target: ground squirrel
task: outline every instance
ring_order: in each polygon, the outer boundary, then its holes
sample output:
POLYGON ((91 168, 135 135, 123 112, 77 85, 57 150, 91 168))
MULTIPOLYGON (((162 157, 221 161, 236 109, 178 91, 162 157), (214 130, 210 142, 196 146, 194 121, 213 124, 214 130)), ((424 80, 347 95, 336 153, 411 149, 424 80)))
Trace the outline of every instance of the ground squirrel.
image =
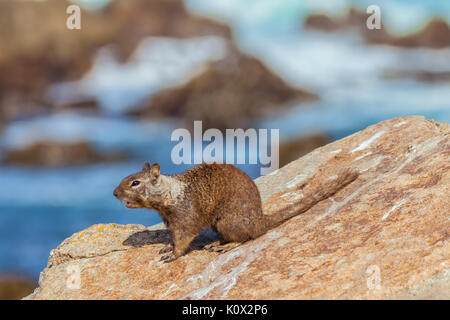
POLYGON ((204 163, 193 167, 180 174, 168 175, 160 174, 160 165, 146 162, 143 166, 142 171, 124 178, 114 192, 114 196, 126 203, 126 208, 143 208, 154 209, 159 213, 172 235, 173 245, 162 252, 172 251, 160 259, 167 262, 174 260, 186 252, 191 242, 199 233, 202 228, 211 227, 222 236, 221 243, 239 243, 256 238, 290 218, 307 210, 320 201, 329 197, 349 183, 356 179, 358 173, 351 169, 345 169, 330 178, 309 187, 307 182, 301 185, 303 196, 295 207, 270 214, 263 214, 262 204, 259 190, 251 178, 241 170, 229 164, 208 164, 204 163))

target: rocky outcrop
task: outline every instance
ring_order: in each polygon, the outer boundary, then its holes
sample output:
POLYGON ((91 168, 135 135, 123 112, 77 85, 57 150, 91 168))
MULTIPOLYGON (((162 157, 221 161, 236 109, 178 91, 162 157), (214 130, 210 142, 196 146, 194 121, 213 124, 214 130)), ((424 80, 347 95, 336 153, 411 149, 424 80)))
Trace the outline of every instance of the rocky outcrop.
POLYGON ((253 120, 278 113, 280 109, 288 107, 290 103, 312 101, 317 99, 317 95, 307 90, 291 87, 278 76, 271 71, 259 60, 241 53, 230 45, 227 57, 210 65, 206 71, 195 77, 186 84, 178 88, 162 90, 151 97, 148 102, 138 109, 129 114, 142 118, 168 117, 182 119, 188 127, 195 120, 202 120, 204 128, 216 128, 220 129, 240 127, 245 129, 251 126, 253 120))
POLYGON ((318 13, 314 13, 309 15, 305 18, 304 24, 305 28, 310 29, 315 29, 328 32, 333 32, 349 28, 361 28, 366 25, 367 14, 355 8, 350 8, 343 17, 331 17, 325 14, 318 13))
POLYGON ((307 17, 304 22, 305 29, 314 29, 327 32, 333 32, 351 29, 358 30, 367 43, 387 45, 409 48, 424 47, 438 49, 450 46, 450 28, 447 22, 440 18, 433 18, 420 30, 411 34, 403 36, 399 36, 392 34, 382 26, 381 29, 375 29, 371 30, 367 28, 366 21, 370 15, 353 7, 342 17, 331 17, 325 14, 312 14, 307 17))
POLYGON ((305 28, 310 29, 314 29, 323 31, 328 32, 333 32, 338 30, 341 28, 341 24, 336 21, 329 16, 325 14, 321 14, 317 13, 319 14, 312 14, 306 17, 304 24, 305 28))
MULTIPOLYGON (((0 89, 4 94, 3 99, 19 99, 23 102, 14 107, 20 112, 23 104, 31 105, 32 101, 37 107, 45 101, 45 90, 49 84, 61 81, 75 80, 82 76, 90 67, 92 57, 96 49, 106 44, 108 39, 101 34, 97 20, 92 19, 93 15, 83 11, 83 31, 71 31, 66 28, 66 20, 68 16, 65 9, 73 3, 63 0, 51 0, 43 2, 19 2, 10 0, 0 2, 0 60, 0 89), (25 16, 27 23, 23 23, 25 16)), ((24 110, 23 114, 28 114, 28 110, 24 110)))
MULTIPOLYGON (((383 44, 401 47, 412 48, 423 47, 437 49, 445 48, 450 46, 450 28, 448 24, 445 20, 438 18, 432 18, 424 27, 424 28, 412 34, 404 36, 397 36, 388 34, 384 37, 368 38, 369 42, 377 44, 383 44)), ((370 34, 368 31, 366 34, 370 34)))
POLYGON ((393 38, 386 30, 382 24, 381 29, 367 29, 366 22, 369 16, 365 12, 355 8, 350 8, 344 16, 340 17, 331 17, 325 14, 312 14, 307 17, 304 22, 305 29, 317 30, 327 32, 334 32, 352 30, 357 30, 367 43, 383 43, 387 44, 387 42, 392 40, 393 38))
POLYGON ((67 7, 74 3, 66 0, 26 1, 5 0, 0 2, 0 93, 0 107, 3 99, 11 99, 19 100, 15 112, 20 113, 20 117, 29 116, 46 111, 47 101, 45 94, 49 84, 80 79, 91 67, 92 59, 97 50, 106 45, 112 45, 119 59, 125 61, 143 38, 150 36, 165 36, 182 38, 207 35, 215 35, 231 39, 231 30, 227 25, 204 18, 191 15, 185 8, 182 0, 119 0, 111 1, 105 8, 95 11, 82 10, 81 30, 67 30, 66 21, 69 16, 66 12, 67 7), (32 108, 26 110, 23 105, 32 108), (28 23, 23 23, 25 18, 28 23))
POLYGON ((33 292, 33 290, 37 287, 37 283, 25 277, 17 275, 9 274, 0 275, 0 300, 15 300, 20 299, 29 294, 33 292))
POLYGON ((9 149, 5 150, 1 163, 8 165, 34 166, 45 167, 71 166, 78 165, 83 165, 102 162, 111 162, 122 161, 127 159, 126 155, 118 152, 109 154, 103 154, 96 150, 86 141, 65 142, 49 140, 41 141, 16 149, 9 149))
POLYGON ((418 70, 401 70, 393 69, 385 71, 382 75, 382 78, 391 80, 392 79, 414 79, 421 82, 430 83, 441 83, 450 82, 450 71, 440 71, 418 70))
MULTIPOLYGON (((140 117, 172 117, 183 118, 190 124, 192 119, 205 121, 203 126, 217 128, 248 127, 251 118, 276 113, 281 105, 294 100, 307 101, 315 99, 316 95, 305 90, 291 87, 256 58, 241 53, 234 44, 230 27, 222 23, 190 14, 186 9, 182 0, 113 0, 103 9, 96 11, 83 10, 81 30, 68 30, 65 26, 67 17, 66 8, 72 3, 65 0, 51 0, 40 2, 6 0, 0 3, 0 70, 0 107, 4 109, 5 122, 68 109, 80 110, 79 106, 60 106, 46 97, 46 91, 51 84, 80 79, 90 68, 95 54, 99 48, 107 45, 113 48, 119 61, 126 61, 144 37, 157 36, 184 38, 215 35, 223 39, 229 44, 229 54, 226 59, 212 65, 203 73, 181 88, 163 90, 131 114, 140 117), (23 16, 27 16, 27 24, 23 24, 23 16)), ((97 110, 95 103, 80 106, 97 110)))
POLYGON ((214 239, 206 235, 199 237, 190 252, 171 263, 161 263, 159 251, 171 240, 168 232, 159 226, 149 228, 139 225, 99 224, 74 234, 51 251, 47 268, 40 275, 40 287, 27 299, 320 299, 351 299, 450 298, 449 194, 450 176, 450 126, 420 117, 403 117, 381 122, 355 134, 322 147, 270 174, 255 180, 263 198, 265 213, 270 214, 302 199, 302 184, 313 175, 328 172, 327 176, 337 168, 353 167, 361 171, 358 179, 301 215, 295 217, 260 237, 221 254, 201 249, 203 244, 214 239))
POLYGON ((226 24, 190 14, 185 8, 183 0, 136 0, 132 1, 122 0, 114 0, 104 9, 104 24, 112 27, 113 30, 110 30, 111 42, 116 45, 121 56, 126 59, 134 50, 142 38, 150 36, 159 36, 180 38, 184 38, 215 35, 230 40, 232 36, 231 28, 226 24))
POLYGON ((231 31, 229 27, 218 22, 191 15, 185 8, 182 0, 137 0, 133 1, 119 0, 112 1, 103 9, 96 11, 82 10, 82 28, 78 31, 71 31, 66 28, 66 21, 69 16, 66 12, 67 7, 73 3, 66 0, 50 0, 43 2, 19 2, 12 0, 8 0, 0 2, 0 39, 0 67, 6 67, 19 72, 15 74, 11 72, 5 73, 10 77, 9 81, 21 83, 26 82, 32 87, 48 81, 58 81, 78 79, 90 66, 92 56, 99 47, 109 44, 115 46, 121 58, 126 59, 134 50, 141 39, 148 36, 165 36, 182 38, 207 35, 216 35, 231 39, 231 31), (30 81, 31 75, 36 77, 37 83, 30 81), (27 24, 22 23, 25 16, 27 17, 27 24))

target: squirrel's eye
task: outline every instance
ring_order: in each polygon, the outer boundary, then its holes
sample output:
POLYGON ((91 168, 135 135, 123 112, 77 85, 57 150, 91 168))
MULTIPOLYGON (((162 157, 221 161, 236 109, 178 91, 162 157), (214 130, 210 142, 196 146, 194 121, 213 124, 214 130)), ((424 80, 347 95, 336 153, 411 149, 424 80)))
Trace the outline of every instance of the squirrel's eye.
POLYGON ((139 185, 140 183, 140 181, 133 181, 131 185, 132 187, 135 186, 139 185))

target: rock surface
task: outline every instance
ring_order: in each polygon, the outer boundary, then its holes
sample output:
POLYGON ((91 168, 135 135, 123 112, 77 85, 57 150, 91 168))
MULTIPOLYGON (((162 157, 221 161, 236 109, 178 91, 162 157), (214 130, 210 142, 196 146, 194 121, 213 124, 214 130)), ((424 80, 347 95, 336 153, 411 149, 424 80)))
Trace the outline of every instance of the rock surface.
POLYGON ((318 97, 314 94, 298 88, 292 88, 256 58, 241 53, 234 42, 231 28, 223 23, 192 14, 186 9, 182 0, 111 0, 106 7, 96 11, 82 10, 82 26, 80 30, 68 30, 65 26, 67 17, 66 8, 72 3, 67 0, 49 0, 43 2, 6 0, 0 2, 0 94, 0 105, 3 121, 7 122, 68 109, 97 110, 95 102, 81 105, 65 106, 56 105, 45 92, 52 84, 80 79, 91 67, 93 58, 100 48, 107 46, 113 49, 119 61, 127 61, 143 38, 151 36, 186 38, 217 35, 229 44, 230 52, 226 59, 216 64, 181 88, 163 90, 132 114, 144 118, 160 116, 182 118, 191 125, 192 119, 204 121, 205 128, 217 128, 248 127, 252 117, 277 113, 280 106, 292 100, 308 101, 318 97), (27 17, 27 24, 23 24, 23 17, 27 17))
POLYGON ((52 167, 63 166, 82 165, 103 162, 111 162, 122 161, 127 159, 126 155, 121 153, 103 154, 96 150, 86 141, 63 142, 50 140, 46 140, 37 142, 31 145, 16 149, 5 150, 0 163, 8 165, 36 166, 43 167, 52 167))
POLYGON ((421 82, 430 83, 445 83, 450 82, 450 71, 440 71, 418 70, 409 70, 394 69, 390 70, 386 70, 382 75, 382 78, 387 79, 413 79, 421 82))
POLYGON ((96 11, 82 10, 81 30, 69 30, 66 26, 66 21, 69 16, 65 11, 73 2, 65 0, 29 1, 1 0, 0 8, 0 107, 10 105, 14 99, 14 113, 18 113, 19 117, 30 116, 47 111, 49 101, 45 93, 50 84, 80 79, 90 68, 94 56, 98 49, 107 45, 113 46, 120 61, 125 61, 143 38, 150 36, 162 36, 182 38, 211 35, 220 36, 230 40, 232 36, 231 29, 225 24, 190 14, 186 9, 182 0, 120 0, 110 1, 106 7, 96 11), (1 104, 6 99, 8 104, 1 104))
POLYGON ((162 90, 154 95, 140 108, 131 112, 130 114, 142 118, 167 117, 183 119, 186 125, 192 125, 194 120, 202 120, 203 129, 216 128, 222 130, 228 128, 249 128, 254 120, 278 113, 281 109, 289 107, 294 103, 312 101, 318 99, 317 95, 307 90, 293 87, 289 85, 267 67, 260 60, 242 53, 232 45, 228 45, 228 54, 225 58, 217 62, 211 63, 207 70, 197 76, 181 87, 162 90))
POLYGON ((450 220, 449 211, 450 189, 450 125, 414 116, 384 121, 343 139, 324 146, 272 173, 256 180, 264 202, 264 211, 269 214, 294 202, 301 196, 301 184, 321 168, 329 171, 339 167, 355 167, 361 172, 359 178, 333 196, 257 239, 247 242, 223 254, 201 250, 202 243, 212 240, 202 236, 189 253, 168 264, 161 262, 158 252, 170 239, 167 230, 134 225, 100 224, 76 233, 65 240, 51 252, 47 268, 40 275, 40 287, 27 299, 321 299, 349 299, 450 298, 450 251, 449 240, 450 220))
POLYGON ((0 276, 0 300, 15 300, 20 299, 29 294, 33 292, 33 291, 37 286, 36 282, 27 278, 23 276, 11 274, 4 274, 0 276))
POLYGON ((326 15, 328 14, 315 13, 308 15, 305 20, 304 23, 305 28, 314 29, 329 32, 333 32, 349 28, 361 28, 366 26, 366 20, 369 15, 364 12, 359 10, 355 8, 350 8, 343 17, 333 17, 326 15))
POLYGON ((307 17, 304 22, 305 29, 314 29, 327 32, 333 32, 352 29, 358 30, 367 43, 373 44, 388 45, 400 47, 411 48, 424 47, 438 49, 444 48, 450 46, 450 28, 447 22, 440 18, 433 18, 428 21, 424 27, 416 32, 406 35, 397 35, 390 33, 382 24, 381 29, 375 29, 371 30, 367 28, 366 24, 367 20, 370 15, 355 8, 350 8, 344 17, 331 17, 325 14, 312 14, 307 17))
MULTIPOLYGON (((450 46, 450 28, 448 24, 445 20, 438 18, 432 18, 424 27, 424 28, 412 34, 404 36, 397 36, 386 33, 384 37, 370 38, 366 38, 369 42, 377 44, 384 44, 401 47, 412 48, 423 47, 437 49, 446 48, 450 46)), ((370 31, 365 33, 369 35, 370 31)))

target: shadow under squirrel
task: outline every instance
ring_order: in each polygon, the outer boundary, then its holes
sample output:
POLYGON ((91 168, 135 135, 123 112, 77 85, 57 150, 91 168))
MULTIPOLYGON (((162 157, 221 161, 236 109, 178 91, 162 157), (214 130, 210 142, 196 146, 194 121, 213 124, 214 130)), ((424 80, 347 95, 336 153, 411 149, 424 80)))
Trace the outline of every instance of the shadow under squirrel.
POLYGON ((209 164, 203 163, 193 167, 180 174, 166 175, 160 173, 160 166, 156 164, 150 165, 147 161, 143 166, 142 171, 124 178, 114 192, 114 196, 126 203, 126 208, 145 208, 157 210, 172 235, 173 246, 161 251, 170 253, 160 259, 167 262, 175 260, 186 252, 191 242, 199 233, 202 228, 211 227, 220 234, 222 243, 239 243, 256 238, 294 216, 306 211, 317 203, 329 197, 358 177, 358 172, 348 168, 340 171, 333 177, 325 180, 318 185, 309 187, 307 182, 302 185, 303 197, 290 209, 283 209, 270 215, 263 213, 261 197, 258 188, 254 182, 246 173, 230 164, 209 164))

